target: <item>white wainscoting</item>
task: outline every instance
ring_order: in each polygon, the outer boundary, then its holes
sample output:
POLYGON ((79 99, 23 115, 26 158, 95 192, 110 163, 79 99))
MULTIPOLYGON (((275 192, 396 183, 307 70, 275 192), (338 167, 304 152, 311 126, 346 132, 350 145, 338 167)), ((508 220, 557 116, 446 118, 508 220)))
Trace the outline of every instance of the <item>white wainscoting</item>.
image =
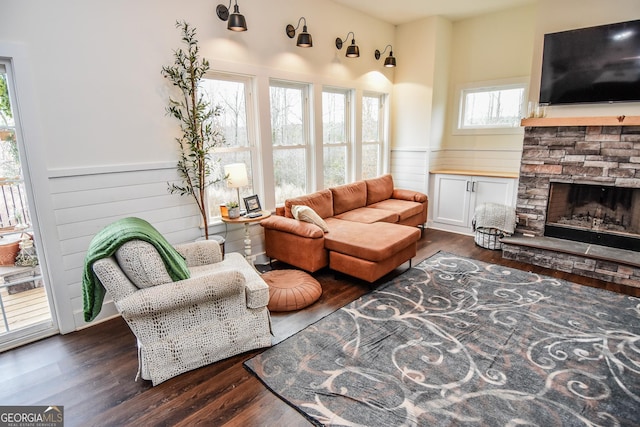
POLYGON ((399 188, 413 190, 428 194, 428 182, 429 176, 428 172, 429 158, 429 151, 425 148, 416 147, 414 148, 396 148, 391 150, 391 171, 394 181, 394 187, 399 188))
MULTIPOLYGON (((196 240, 202 236, 201 219, 195 204, 190 198, 172 194, 167 191, 167 183, 178 179, 174 165, 157 164, 110 168, 89 172, 80 170, 50 172, 49 180, 55 227, 58 241, 56 247, 55 236, 45 236, 45 243, 51 256, 50 268, 53 284, 52 288, 58 299, 63 298, 69 299, 61 307, 71 307, 72 313, 58 313, 61 323, 61 332, 68 332, 89 326, 84 321, 81 279, 86 251, 93 236, 106 225, 118 219, 129 216, 137 216, 150 222, 173 244, 196 240), (69 323, 75 325, 71 329, 69 323)), ((221 222, 210 226, 210 234, 224 235, 226 252, 243 252, 244 226, 227 226, 221 222)), ((251 226, 253 254, 258 256, 265 251, 262 227, 256 224, 251 226)), ((94 322, 103 321, 118 314, 112 302, 107 294, 101 313, 94 322)))

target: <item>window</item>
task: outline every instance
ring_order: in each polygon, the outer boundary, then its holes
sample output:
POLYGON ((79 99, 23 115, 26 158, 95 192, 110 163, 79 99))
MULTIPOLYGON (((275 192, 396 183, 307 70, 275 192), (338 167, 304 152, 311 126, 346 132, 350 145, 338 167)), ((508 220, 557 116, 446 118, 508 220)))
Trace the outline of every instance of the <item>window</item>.
POLYGON ((228 75, 213 75, 202 80, 199 88, 212 107, 221 107, 221 114, 217 116, 215 125, 225 138, 225 145, 216 148, 212 166, 212 178, 221 180, 210 186, 207 193, 210 217, 220 216, 219 205, 237 199, 237 191, 233 188, 228 188, 224 179, 223 167, 228 164, 235 163, 244 163, 247 167, 249 183, 246 187, 240 188, 240 197, 256 194, 253 188, 253 172, 255 168, 254 120, 250 112, 251 79, 247 77, 228 75))
POLYGON ((283 204, 286 199, 309 193, 308 183, 309 179, 308 171, 309 167, 309 117, 308 86, 294 83, 272 81, 270 87, 271 126, 273 151, 273 166, 275 189, 275 201, 277 205, 283 204))
POLYGON ((362 178, 367 179, 376 177, 382 174, 382 161, 384 149, 385 130, 384 127, 384 95, 378 94, 364 94, 362 98, 362 178))
MULTIPOLYGON (((20 168, 20 164, 16 139, 15 123, 9 99, 8 80, 4 65, 0 62, 0 177, 7 179, 19 179, 22 175, 20 168)), ((8 223, 3 217, 2 223, 8 223)))
POLYGON ((324 188, 327 188, 347 183, 347 178, 350 171, 349 164, 349 156, 350 152, 349 147, 350 136, 349 121, 349 95, 348 91, 337 89, 325 89, 322 94, 323 122, 323 156, 324 188))
POLYGON ((488 86, 478 86, 468 87, 461 90, 458 126, 458 130, 466 130, 512 128, 517 128, 523 115, 526 83, 512 83, 510 84, 500 84, 488 86))

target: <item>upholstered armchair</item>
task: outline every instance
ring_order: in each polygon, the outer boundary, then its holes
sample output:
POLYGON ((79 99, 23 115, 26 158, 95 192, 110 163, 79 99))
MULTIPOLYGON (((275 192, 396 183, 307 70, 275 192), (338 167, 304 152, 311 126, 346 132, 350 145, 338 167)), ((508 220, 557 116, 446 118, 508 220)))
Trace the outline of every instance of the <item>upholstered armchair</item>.
POLYGON ((254 268, 239 253, 229 253, 223 258, 219 244, 213 240, 176 245, 175 249, 184 257, 190 274, 188 279, 175 281, 171 279, 157 250, 151 243, 133 239, 122 244, 113 255, 93 262, 93 272, 113 299, 115 305, 138 339, 139 353, 139 375, 156 385, 179 374, 246 351, 271 345, 270 317, 267 307, 269 296, 268 287, 254 268))

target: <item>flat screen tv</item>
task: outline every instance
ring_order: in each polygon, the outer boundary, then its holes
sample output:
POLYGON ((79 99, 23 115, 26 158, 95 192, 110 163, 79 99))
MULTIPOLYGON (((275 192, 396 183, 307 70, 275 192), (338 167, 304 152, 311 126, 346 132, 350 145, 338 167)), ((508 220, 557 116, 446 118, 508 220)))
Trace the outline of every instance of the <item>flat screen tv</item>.
POLYGON ((640 101, 640 20, 632 21, 546 34, 544 35, 544 43, 540 93, 539 102, 547 105, 585 103, 603 103, 640 101))

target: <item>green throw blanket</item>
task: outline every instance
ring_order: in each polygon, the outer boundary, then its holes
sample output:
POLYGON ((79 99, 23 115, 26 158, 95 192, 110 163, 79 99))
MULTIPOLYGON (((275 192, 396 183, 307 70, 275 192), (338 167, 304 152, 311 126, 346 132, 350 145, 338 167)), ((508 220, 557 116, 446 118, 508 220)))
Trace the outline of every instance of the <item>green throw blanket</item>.
POLYGON ((157 249, 165 264, 170 277, 175 281, 189 278, 189 271, 185 260, 175 249, 153 226, 143 219, 133 217, 129 217, 117 221, 107 226, 96 235, 91 242, 85 259, 83 275, 83 290, 84 320, 88 322, 94 319, 100 313, 106 290, 93 271, 93 263, 100 259, 112 256, 123 243, 136 239, 151 243, 157 249))

